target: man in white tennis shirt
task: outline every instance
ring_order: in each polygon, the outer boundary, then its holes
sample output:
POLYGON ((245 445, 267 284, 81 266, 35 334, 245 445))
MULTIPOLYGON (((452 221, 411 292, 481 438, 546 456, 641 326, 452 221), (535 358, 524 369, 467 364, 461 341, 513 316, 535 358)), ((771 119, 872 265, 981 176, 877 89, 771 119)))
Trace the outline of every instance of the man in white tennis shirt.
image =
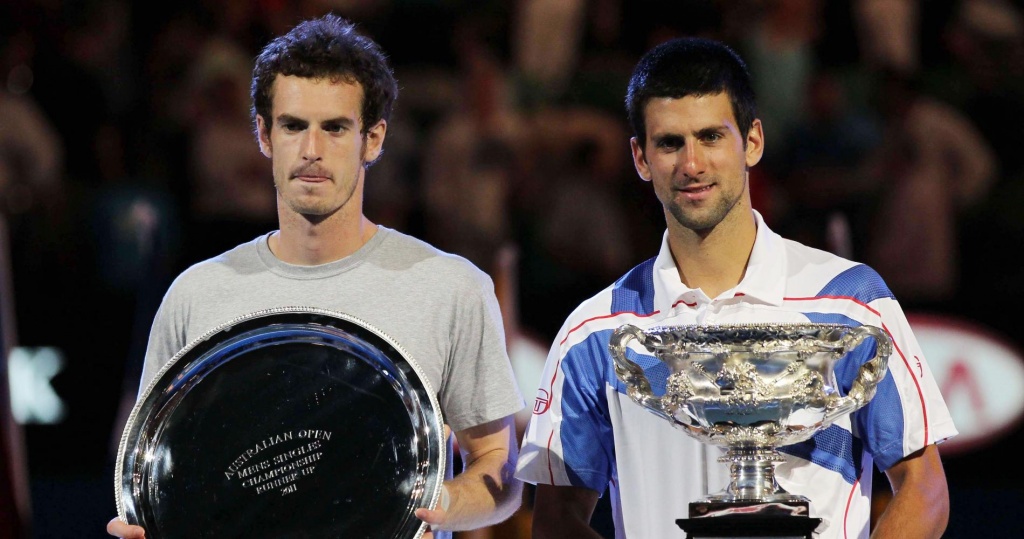
MULTIPOLYGON (((687 517, 688 503, 716 490, 728 484, 728 466, 717 462, 718 450, 702 451, 701 444, 629 399, 624 384, 617 379, 608 347, 610 333, 627 322, 644 329, 661 325, 793 322, 868 324, 885 329, 895 342, 887 373, 871 403, 805 442, 781 448, 788 461, 775 469, 781 487, 810 499, 811 516, 823 519, 815 534, 822 538, 887 537, 940 537, 948 521, 949 501, 943 468, 935 445, 957 432, 902 310, 879 275, 869 267, 787 240, 772 232, 751 205, 747 170, 761 159, 765 143, 746 66, 738 55, 720 42, 686 37, 658 45, 641 59, 630 81, 626 104, 635 135, 631 142, 635 166, 663 205, 667 228, 660 252, 578 307, 562 327, 551 349, 537 395, 533 417, 522 444, 516 477, 537 485, 534 512, 534 538, 597 537, 588 524, 600 494, 609 488, 617 538, 684 537, 674 520, 687 517), (895 494, 874 530, 870 530, 872 465, 886 472, 895 494)), ((848 391, 860 365, 872 355, 856 352, 837 364, 836 372, 841 391, 848 391)), ((643 367, 649 372, 663 367, 651 356, 643 367)))

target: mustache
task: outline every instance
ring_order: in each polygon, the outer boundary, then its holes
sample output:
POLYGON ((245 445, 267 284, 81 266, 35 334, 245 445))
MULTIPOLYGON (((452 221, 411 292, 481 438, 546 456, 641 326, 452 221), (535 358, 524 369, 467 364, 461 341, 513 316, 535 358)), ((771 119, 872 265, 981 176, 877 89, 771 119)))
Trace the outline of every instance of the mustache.
POLYGON ((307 165, 297 168, 290 173, 289 177, 294 179, 299 176, 319 176, 326 177, 330 179, 333 179, 331 174, 325 169, 315 164, 307 165))

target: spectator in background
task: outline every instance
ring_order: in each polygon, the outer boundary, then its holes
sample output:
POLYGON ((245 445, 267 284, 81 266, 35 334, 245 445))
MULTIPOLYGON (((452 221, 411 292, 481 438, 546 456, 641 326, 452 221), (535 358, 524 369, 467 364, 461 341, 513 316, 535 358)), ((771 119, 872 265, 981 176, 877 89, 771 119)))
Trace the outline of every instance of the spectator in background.
POLYGON ((498 51, 472 22, 485 15, 478 15, 460 22, 453 40, 461 73, 460 88, 463 99, 445 112, 430 132, 423 155, 422 199, 424 206, 424 231, 427 239, 442 248, 465 256, 489 273, 494 266, 499 249, 511 239, 510 195, 520 182, 518 160, 525 157, 524 146, 528 132, 525 117, 517 106, 507 69, 498 51))
POLYGON ((537 91, 542 99, 552 99, 563 95, 579 65, 585 25, 587 4, 586 0, 521 0, 516 3, 516 24, 512 38, 515 69, 523 84, 537 91))
POLYGON ((944 86, 959 90, 960 95, 953 96, 958 107, 978 128, 992 147, 1001 165, 1003 178, 1015 178, 1024 172, 1024 156, 1015 137, 1005 137, 1005 127, 1024 120, 1024 16, 1018 3, 1002 0, 963 0, 954 14, 945 33, 945 43, 948 48, 954 70, 952 79, 944 81, 944 86))
MULTIPOLYGON (((33 81, 32 60, 35 46, 34 37, 24 28, 0 28, 0 132, 0 211, 9 217, 28 212, 55 208, 55 203, 63 196, 64 170, 64 145, 55 128, 30 92, 33 81)), ((49 218, 57 217, 50 213, 49 218)))
POLYGON ((33 81, 31 92, 55 128, 65 148, 65 174, 70 188, 82 193, 109 181, 120 181, 126 174, 125 142, 122 121, 132 96, 127 83, 118 87, 114 81, 121 75, 107 75, 104 71, 113 65, 123 66, 117 70, 130 70, 130 63, 125 60, 127 41, 127 17, 123 16, 124 3, 115 0, 103 0, 94 5, 89 3, 69 5, 66 9, 57 4, 39 3, 35 5, 40 11, 35 57, 32 65, 33 81))
POLYGON ((957 5, 943 35, 950 62, 939 87, 934 84, 929 88, 952 92, 944 95, 975 125, 994 153, 1000 173, 979 203, 962 215, 960 250, 961 284, 956 306, 958 312, 1012 335, 1020 328, 1022 316, 1009 312, 993 313, 990 300, 995 293, 1011 304, 1024 297, 1024 287, 1015 272, 993 271, 993 269, 1017 266, 1017 250, 998 247, 1024 243, 1024 212, 1019 211, 1024 196, 1024 152, 1020 151, 1019 137, 1007 135, 1008 126, 1024 124, 1024 16, 1020 3, 1007 0, 964 0, 957 5))
POLYGON ((959 282, 958 216, 984 198, 996 177, 997 162, 991 148, 968 117, 952 106, 923 94, 917 78, 891 70, 880 72, 875 92, 876 103, 883 122, 883 136, 868 164, 877 192, 878 207, 868 234, 864 259, 880 273, 894 292, 908 305, 939 306, 953 297, 959 282))
POLYGON ((805 97, 806 118, 794 126, 787 152, 780 159, 776 225, 780 233, 808 245, 849 258, 860 258, 863 254, 863 232, 870 222, 876 184, 865 175, 863 163, 871 151, 878 146, 881 131, 874 115, 853 103, 840 72, 826 69, 812 74, 805 97))
POLYGON ((637 240, 632 239, 634 229, 618 189, 629 170, 621 144, 626 132, 623 124, 603 111, 584 107, 564 106, 549 106, 531 113, 529 131, 537 167, 530 180, 533 184, 518 194, 514 203, 517 227, 516 238, 523 252, 520 285, 523 323, 531 326, 547 339, 553 337, 564 318, 581 300, 634 263, 637 240))
POLYGON ((892 70, 904 73, 917 72, 920 68, 920 41, 919 22, 920 0, 853 0, 852 12, 861 58, 861 65, 871 70, 892 70))
POLYGON ((769 169, 767 175, 776 175, 777 160, 788 151, 792 138, 792 129, 805 120, 806 109, 805 98, 812 74, 816 68, 814 61, 814 44, 820 30, 820 0, 769 0, 760 4, 761 15, 752 17, 746 32, 738 43, 738 48, 747 59, 764 124, 765 136, 775 149, 766 155, 763 165, 769 169))
POLYGON ((252 64, 248 51, 226 35, 217 34, 208 39, 189 69, 187 93, 184 101, 189 104, 188 155, 190 185, 187 226, 186 260, 200 260, 214 255, 233 245, 276 226, 275 189, 265 181, 271 171, 269 163, 251 143, 252 127, 249 115, 248 87, 252 64))

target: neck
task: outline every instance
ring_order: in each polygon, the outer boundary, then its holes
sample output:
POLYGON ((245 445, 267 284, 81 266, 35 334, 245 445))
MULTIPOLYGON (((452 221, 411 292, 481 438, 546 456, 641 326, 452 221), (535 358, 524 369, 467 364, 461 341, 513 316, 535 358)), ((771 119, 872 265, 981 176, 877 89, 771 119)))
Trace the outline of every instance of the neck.
POLYGON ((332 262, 348 256, 355 252, 371 239, 378 227, 359 212, 351 216, 344 215, 344 208, 322 219, 313 219, 282 209, 283 203, 279 202, 279 218, 280 230, 269 238, 269 246, 273 254, 279 259, 288 264, 310 266, 332 262))
POLYGON ((756 222, 751 209, 747 206, 732 212, 724 220, 709 231, 695 231, 684 228, 668 215, 668 239, 671 252, 678 269, 681 281, 689 288, 700 289, 710 298, 716 298, 719 294, 736 286, 743 278, 756 235, 756 222))

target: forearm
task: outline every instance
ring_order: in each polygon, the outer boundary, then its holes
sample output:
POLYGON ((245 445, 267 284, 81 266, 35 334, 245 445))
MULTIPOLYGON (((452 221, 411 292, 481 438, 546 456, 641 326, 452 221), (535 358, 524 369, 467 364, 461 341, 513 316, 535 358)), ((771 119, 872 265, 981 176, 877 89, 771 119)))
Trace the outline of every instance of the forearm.
POLYGON ((949 514, 949 504, 948 489, 938 452, 935 446, 929 446, 898 463, 886 472, 894 491, 894 496, 877 522, 872 534, 872 538, 928 539, 941 537, 947 526, 949 514))
POLYGON ((926 498, 903 490, 895 495, 877 522, 876 527, 870 536, 874 539, 897 538, 903 539, 924 538, 940 538, 947 527, 949 512, 949 501, 947 495, 934 495, 926 498))
POLYGON ((522 495, 522 483, 513 477, 515 462, 505 451, 496 451, 482 456, 472 461, 463 472, 444 484, 449 491, 450 501, 443 528, 450 530, 469 530, 498 523, 510 517, 520 506, 522 495))

